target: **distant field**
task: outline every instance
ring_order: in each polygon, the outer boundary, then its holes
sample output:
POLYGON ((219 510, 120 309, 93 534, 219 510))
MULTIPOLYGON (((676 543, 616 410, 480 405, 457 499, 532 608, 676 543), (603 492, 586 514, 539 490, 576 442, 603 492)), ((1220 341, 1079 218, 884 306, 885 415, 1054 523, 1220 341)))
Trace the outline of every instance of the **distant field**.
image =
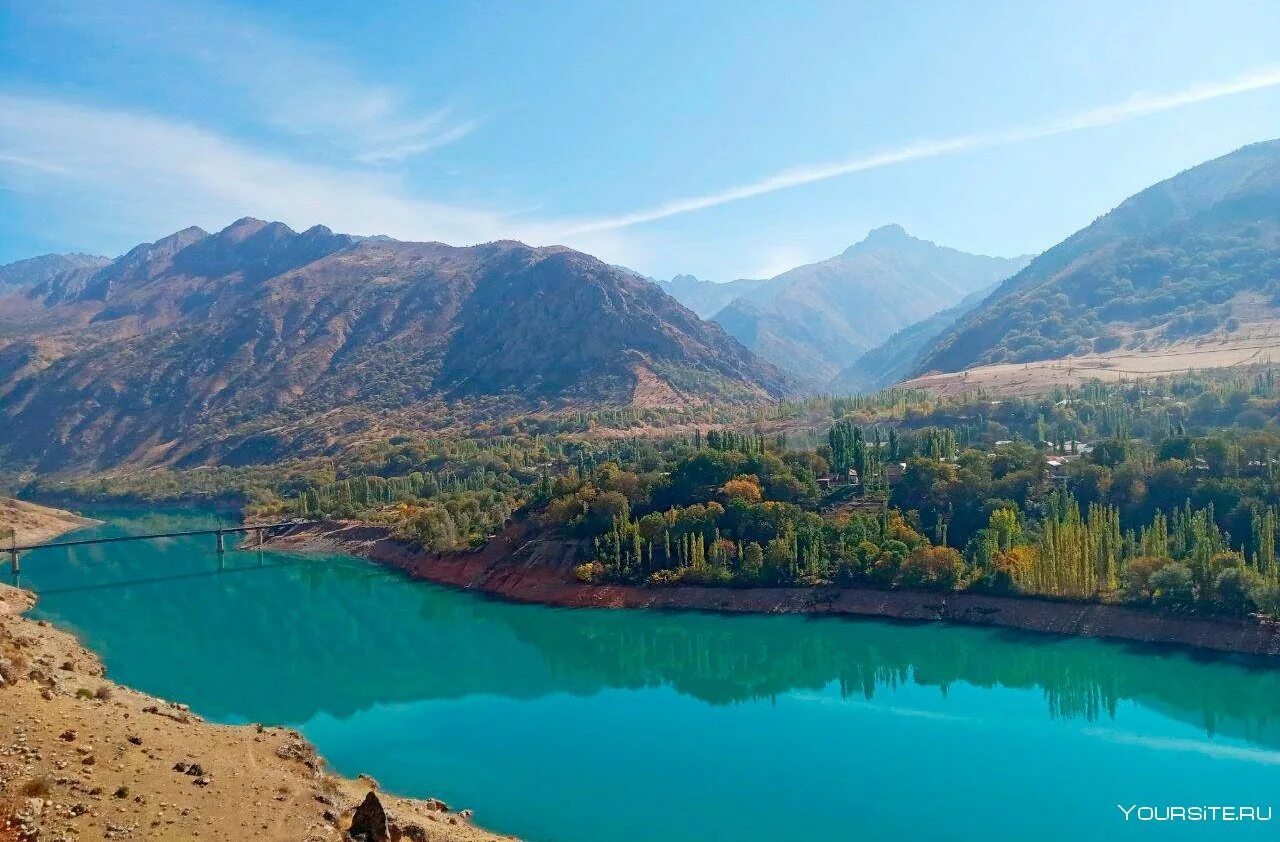
POLYGON ((1234 335, 1198 339, 1149 350, 1120 350, 1104 354, 1086 355, 1026 363, 979 366, 961 372, 927 375, 903 381, 899 387, 921 389, 944 395, 980 390, 1007 395, 1026 395, 1042 393, 1058 386, 1076 386, 1095 380, 1109 382, 1144 379, 1191 371, 1280 362, 1280 324, 1253 324, 1246 332, 1234 335))

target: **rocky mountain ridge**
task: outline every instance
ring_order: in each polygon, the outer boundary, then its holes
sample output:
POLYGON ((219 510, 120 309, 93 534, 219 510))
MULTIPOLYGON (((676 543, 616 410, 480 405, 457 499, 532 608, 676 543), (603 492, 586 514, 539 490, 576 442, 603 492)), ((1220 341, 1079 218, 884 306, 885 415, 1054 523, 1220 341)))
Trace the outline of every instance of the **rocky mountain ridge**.
POLYGON ((504 406, 514 412, 563 407, 680 405, 692 401, 769 401, 789 391, 787 380, 711 323, 704 322, 650 283, 565 247, 534 248, 508 240, 468 247, 351 237, 317 226, 298 234, 282 224, 243 218, 214 235, 192 227, 135 249, 93 272, 48 279, 0 302, 0 451, 9 462, 52 470, 67 466, 248 461, 331 447, 395 411, 414 409, 429 424, 476 405, 504 406), (333 429, 317 419, 339 411, 347 428, 333 429))

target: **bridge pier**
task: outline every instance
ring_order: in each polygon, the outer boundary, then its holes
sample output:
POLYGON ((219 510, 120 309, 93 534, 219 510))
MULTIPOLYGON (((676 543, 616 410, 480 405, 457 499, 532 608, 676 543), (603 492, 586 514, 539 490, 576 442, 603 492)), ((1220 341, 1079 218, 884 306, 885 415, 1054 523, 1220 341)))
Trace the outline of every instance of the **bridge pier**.
POLYGON ((216 530, 216 552, 220 554, 225 552, 225 546, 224 533, 220 530, 216 530))
POLYGON ((19 551, 15 549, 9 549, 10 559, 12 574, 16 578, 20 573, 19 551))

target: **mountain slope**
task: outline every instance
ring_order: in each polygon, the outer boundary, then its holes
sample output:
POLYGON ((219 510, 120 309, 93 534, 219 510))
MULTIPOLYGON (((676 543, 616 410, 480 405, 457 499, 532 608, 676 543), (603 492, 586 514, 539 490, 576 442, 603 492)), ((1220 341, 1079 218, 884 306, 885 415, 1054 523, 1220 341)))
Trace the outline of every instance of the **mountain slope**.
POLYGON ((1252 145, 1198 166, 1134 195, 1108 214, 1039 257, 1004 284, 978 308, 940 336, 915 368, 915 372, 954 371, 979 364, 1024 362, 1132 348, 1153 351, 1188 338, 1239 331, 1242 323, 1280 319, 1280 140, 1252 145))
POLYGON ((834 394, 872 392, 889 386, 906 378, 924 349, 948 328, 979 305, 996 287, 992 286, 966 296, 958 305, 939 312, 896 332, 879 345, 865 352, 834 378, 829 388, 834 394))
POLYGON ((787 390, 783 378, 712 324, 702 321, 651 284, 565 247, 536 249, 510 241, 467 247, 348 237, 319 226, 298 234, 281 224, 245 219, 213 235, 192 228, 136 249, 75 284, 45 284, 0 303, 0 450, 10 462, 51 470, 70 465, 185 463, 219 459, 250 461, 331 446, 395 412, 413 409, 418 424, 443 424, 476 405, 526 410, 540 407, 686 403, 690 401, 771 399, 787 390), (324 417, 337 411, 342 424, 324 417))
POLYGON ((742 279, 721 283, 703 280, 687 274, 675 276, 668 281, 653 280, 665 292, 702 318, 710 318, 739 297, 753 294, 769 284, 770 280, 756 279, 742 279))
POLYGON ((109 258, 79 253, 71 254, 47 254, 0 266, 0 297, 25 290, 58 278, 79 273, 89 274, 110 262, 109 258))
POLYGON ((909 236, 900 226, 892 225, 873 230, 864 240, 831 259, 793 269, 744 295, 715 315, 715 319, 745 345, 814 389, 823 387, 858 356, 888 338, 892 333, 957 303, 967 295, 991 285, 1025 266, 1025 260, 972 255, 909 236))

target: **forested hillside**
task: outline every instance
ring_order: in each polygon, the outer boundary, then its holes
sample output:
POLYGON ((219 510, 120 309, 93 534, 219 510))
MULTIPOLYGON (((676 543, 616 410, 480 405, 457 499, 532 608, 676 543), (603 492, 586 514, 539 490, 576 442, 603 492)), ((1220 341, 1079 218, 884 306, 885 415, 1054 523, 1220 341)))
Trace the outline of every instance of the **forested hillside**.
POLYGON ((1125 348, 1157 350, 1177 340, 1238 331, 1243 327, 1280 318, 1280 140, 1252 145, 1198 166, 1129 198, 1113 211, 1034 260, 1027 268, 1007 281, 977 309, 941 335, 915 367, 915 373, 958 370, 980 364, 1041 360, 1125 348))
POLYGON ((1280 615, 1280 569, 1276 499, 1280 473, 1280 378, 1272 368, 1241 374, 1171 378, 1138 386, 1092 386, 1040 398, 993 401, 973 396, 945 400, 900 393, 812 401, 830 420, 810 444, 744 427, 628 441, 554 443, 545 439, 496 442, 484 450, 452 446, 453 464, 438 447, 391 446, 344 477, 293 487, 289 497, 258 508, 260 514, 356 517, 388 525, 400 536, 440 552, 481 544, 512 516, 531 527, 578 540, 584 551, 575 575, 582 581, 656 586, 695 585, 921 588, 1129 603, 1181 614, 1280 615))

